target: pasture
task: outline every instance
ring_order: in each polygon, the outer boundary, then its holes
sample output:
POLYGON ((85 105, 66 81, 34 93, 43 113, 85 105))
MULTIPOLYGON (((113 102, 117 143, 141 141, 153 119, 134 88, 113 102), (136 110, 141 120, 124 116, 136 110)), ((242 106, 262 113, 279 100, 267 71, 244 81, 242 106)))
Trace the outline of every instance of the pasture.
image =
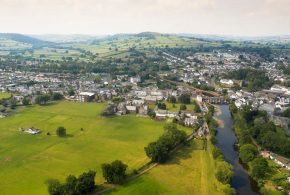
POLYGON ((140 167, 149 161, 143 149, 149 142, 154 141, 163 133, 164 122, 157 122, 147 118, 137 117, 134 115, 130 115, 118 117, 105 118, 99 115, 107 104, 95 103, 76 103, 64 101, 44 106, 34 106, 28 107, 17 113, 9 117, 0 120, 0 184, 1 194, 47 194, 47 188, 44 182, 48 179, 54 178, 63 181, 70 174, 78 175, 81 173, 90 169, 97 171, 96 178, 97 183, 103 182, 100 166, 102 163, 109 162, 118 159, 129 165, 129 172, 140 167), (37 135, 31 135, 17 130, 22 127, 23 128, 35 127, 40 129, 41 133, 37 135), (69 135, 65 138, 60 138, 56 136, 55 131, 58 126, 65 126, 69 135), (49 131, 50 135, 46 135, 49 131))
POLYGON ((130 194, 134 195, 151 194, 172 194, 189 195, 193 194, 208 195, 216 194, 214 195, 224 194, 222 191, 223 185, 215 179, 214 170, 214 161, 211 155, 211 146, 209 140, 207 144, 207 150, 204 150, 204 145, 202 140, 192 140, 190 146, 186 146, 177 152, 171 160, 167 163, 159 165, 137 179, 132 181, 120 188, 106 194, 130 194))

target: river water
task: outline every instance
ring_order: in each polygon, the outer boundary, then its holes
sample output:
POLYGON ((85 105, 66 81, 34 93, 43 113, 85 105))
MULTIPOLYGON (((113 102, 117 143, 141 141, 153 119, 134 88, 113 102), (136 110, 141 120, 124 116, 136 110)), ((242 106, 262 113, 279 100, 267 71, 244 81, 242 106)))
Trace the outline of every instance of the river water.
POLYGON ((238 151, 235 150, 233 146, 237 141, 237 139, 232 129, 233 123, 233 121, 229 110, 229 106, 227 105, 220 105, 221 115, 217 116, 216 117, 222 121, 223 121, 224 125, 223 127, 219 127, 217 128, 217 132, 218 132, 216 136, 218 140, 217 148, 218 146, 222 151, 225 157, 225 159, 228 163, 232 164, 234 170, 234 174, 232 179, 231 186, 232 187, 236 190, 237 195, 258 195, 258 188, 256 184, 249 176, 247 172, 243 167, 239 161, 238 151))

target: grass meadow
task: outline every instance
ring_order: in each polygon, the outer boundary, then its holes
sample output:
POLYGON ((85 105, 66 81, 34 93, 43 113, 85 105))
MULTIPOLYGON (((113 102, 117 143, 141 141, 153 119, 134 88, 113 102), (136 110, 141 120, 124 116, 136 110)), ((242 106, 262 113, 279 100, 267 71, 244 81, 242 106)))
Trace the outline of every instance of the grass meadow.
POLYGON ((45 184, 46 179, 55 178, 63 181, 70 174, 78 175, 90 169, 97 171, 96 178, 97 183, 103 182, 100 166, 102 163, 109 162, 117 159, 121 160, 129 166, 128 172, 140 167, 149 161, 143 149, 149 142, 154 141, 163 133, 164 122, 157 122, 147 118, 138 117, 131 115, 108 118, 101 117, 100 114, 106 105, 99 103, 75 103, 66 101, 44 106, 31 106, 9 117, 0 120, 0 188, 1 194, 47 194, 47 188, 45 184), (21 127, 25 128, 33 127, 41 129, 41 134, 37 135, 31 135, 17 130, 21 127), (63 126, 67 129, 68 137, 64 138, 60 138, 55 135, 55 131, 58 126, 63 126), (51 135, 47 135, 48 131, 51 135))
POLYGON ((194 194, 203 195, 210 195, 214 194, 216 195, 223 194, 222 189, 223 185, 216 180, 214 173, 214 161, 211 154, 211 146, 209 140, 207 144, 207 150, 203 150, 203 140, 195 140, 191 141, 190 146, 186 146, 177 152, 169 162, 161 165, 159 165, 135 180, 132 181, 120 188, 106 194, 112 194, 117 195, 121 194, 132 195, 155 194, 169 194, 190 195, 194 194))

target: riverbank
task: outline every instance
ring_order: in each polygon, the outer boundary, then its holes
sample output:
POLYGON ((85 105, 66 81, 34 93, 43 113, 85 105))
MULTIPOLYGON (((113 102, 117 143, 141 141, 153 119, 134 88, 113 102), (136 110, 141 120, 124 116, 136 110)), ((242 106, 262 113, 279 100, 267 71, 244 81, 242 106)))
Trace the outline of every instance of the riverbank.
POLYGON ((235 150, 233 146, 237 141, 237 139, 232 129, 233 124, 233 120, 228 105, 221 105, 215 107, 215 117, 219 125, 217 129, 217 133, 216 137, 218 141, 217 147, 220 148, 224 155, 226 161, 232 165, 234 173, 231 183, 231 187, 235 189, 237 195, 245 195, 243 194, 252 195, 257 195, 257 186, 253 185, 253 183, 250 178, 247 172, 244 168, 239 161, 239 153, 235 150))

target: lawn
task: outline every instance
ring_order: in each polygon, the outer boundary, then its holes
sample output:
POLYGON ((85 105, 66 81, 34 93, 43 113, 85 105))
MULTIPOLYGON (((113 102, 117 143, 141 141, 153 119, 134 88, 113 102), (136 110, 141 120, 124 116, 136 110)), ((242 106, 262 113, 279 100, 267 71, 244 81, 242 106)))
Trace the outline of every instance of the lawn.
POLYGON ((151 170, 149 172, 118 189, 107 194, 130 194, 134 195, 141 194, 178 194, 183 195, 187 194, 212 195, 223 194, 222 190, 223 186, 215 179, 214 172, 214 161, 211 155, 211 146, 208 141, 208 145, 207 150, 203 150, 203 140, 195 140, 191 142, 190 146, 187 146, 179 151, 177 153, 167 164, 159 165, 151 170))
POLYGON ((45 106, 33 106, 26 108, 12 116, 0 120, 0 188, 1 194, 46 194, 47 189, 45 183, 46 179, 55 178, 64 181, 65 177, 70 174, 78 175, 81 173, 90 169, 97 171, 96 180, 97 184, 103 182, 100 166, 102 163, 109 162, 118 159, 129 165, 129 172, 143 165, 149 161, 144 152, 144 147, 150 142, 155 140, 162 134, 164 122, 157 122, 148 118, 138 117, 130 115, 120 117, 104 118, 99 115, 106 105, 98 103, 86 103, 61 102, 45 106), (32 126, 40 129, 42 134, 36 135, 32 135, 18 131, 19 127, 27 128, 32 126), (59 126, 65 126, 69 135, 67 138, 60 138, 55 135, 55 129, 59 126), (48 131, 52 135, 46 135, 48 131))
POLYGON ((11 97, 11 94, 6 92, 0 92, 0 100, 3 99, 11 97))

